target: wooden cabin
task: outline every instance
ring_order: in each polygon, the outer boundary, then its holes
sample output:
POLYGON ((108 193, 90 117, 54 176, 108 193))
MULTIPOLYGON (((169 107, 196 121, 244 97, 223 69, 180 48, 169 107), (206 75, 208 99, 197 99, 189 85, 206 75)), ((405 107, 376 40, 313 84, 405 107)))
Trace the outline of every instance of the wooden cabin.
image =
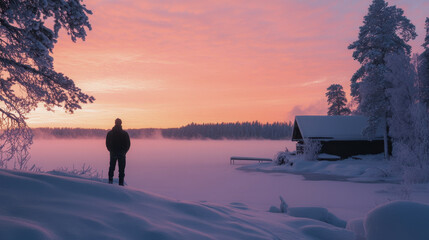
POLYGON ((384 152, 383 131, 381 126, 377 131, 374 139, 370 140, 362 134, 363 131, 367 125, 367 117, 361 116, 296 116, 295 119, 292 137, 292 141, 297 141, 297 153, 303 153, 306 139, 311 139, 320 141, 321 145, 320 153, 324 153, 339 156, 343 159, 355 155, 376 154, 384 152))

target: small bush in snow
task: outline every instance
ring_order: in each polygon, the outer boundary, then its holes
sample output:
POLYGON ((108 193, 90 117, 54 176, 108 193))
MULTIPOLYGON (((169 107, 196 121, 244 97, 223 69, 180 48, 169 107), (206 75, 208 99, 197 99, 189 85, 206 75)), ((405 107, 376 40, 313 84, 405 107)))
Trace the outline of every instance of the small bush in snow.
POLYGON ((406 181, 408 183, 425 183, 429 182, 429 166, 425 166, 424 168, 416 167, 408 167, 404 169, 404 181, 406 181))
POLYGON ((410 124, 407 127, 407 135, 401 133, 401 138, 397 138, 393 149, 393 158, 397 167, 398 165, 403 174, 404 183, 420 183, 429 182, 429 115, 425 108, 425 106, 419 103, 416 103, 409 107, 410 124))
POLYGON ((103 173, 100 173, 100 172, 89 165, 83 164, 81 168, 77 169, 73 167, 72 169, 71 169, 64 167, 57 168, 57 169, 51 172, 52 173, 56 175, 60 175, 64 174, 67 175, 71 175, 85 178, 99 181, 103 181, 102 180, 103 173))
POLYGON ((285 149, 287 150, 278 152, 275 158, 274 163, 277 165, 283 165, 289 162, 289 158, 291 154, 287 148, 285 149))
POLYGON ((308 161, 312 161, 317 160, 317 156, 321 149, 321 145, 320 141, 312 139, 305 139, 304 142, 304 159, 308 161))

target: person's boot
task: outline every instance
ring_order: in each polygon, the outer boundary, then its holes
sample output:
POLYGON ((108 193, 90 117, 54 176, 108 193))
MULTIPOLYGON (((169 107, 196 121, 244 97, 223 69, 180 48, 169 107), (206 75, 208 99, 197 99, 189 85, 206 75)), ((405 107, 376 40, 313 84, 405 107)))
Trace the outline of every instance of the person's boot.
POLYGON ((124 179, 120 178, 122 179, 119 179, 119 184, 120 186, 124 186, 124 179))
POLYGON ((109 184, 113 184, 113 179, 109 179, 108 182, 109 184))

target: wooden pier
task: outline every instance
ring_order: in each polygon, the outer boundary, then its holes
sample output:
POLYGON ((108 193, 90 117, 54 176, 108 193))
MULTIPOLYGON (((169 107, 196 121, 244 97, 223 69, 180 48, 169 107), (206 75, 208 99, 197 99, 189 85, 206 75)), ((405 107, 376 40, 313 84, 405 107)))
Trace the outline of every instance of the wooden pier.
POLYGON ((230 164, 234 165, 234 161, 238 160, 253 161, 258 161, 259 163, 266 162, 270 162, 274 160, 267 158, 262 158, 246 157, 242 157, 234 156, 230 158, 230 164))

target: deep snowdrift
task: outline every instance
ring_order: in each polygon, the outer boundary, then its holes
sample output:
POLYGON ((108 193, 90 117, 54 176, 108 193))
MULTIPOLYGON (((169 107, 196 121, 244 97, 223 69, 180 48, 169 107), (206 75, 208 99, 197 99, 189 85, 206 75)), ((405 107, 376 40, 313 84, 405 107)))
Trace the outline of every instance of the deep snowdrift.
POLYGON ((402 240, 406 239, 419 240, 425 240, 429 239, 429 205, 408 201, 394 201, 377 207, 368 213, 364 219, 357 219, 348 221, 347 229, 348 229, 356 233, 357 239, 376 240, 402 240))
POLYGON ((379 206, 368 213, 365 218, 348 221, 346 230, 345 223, 324 208, 312 207, 290 207, 282 200, 279 208, 273 206, 269 211, 259 211, 248 208, 244 203, 232 203, 227 206, 204 202, 186 202, 174 200, 139 190, 79 178, 5 170, 0 170, 0 235, 2 240, 17 239, 169 239, 297 239, 314 240, 318 239, 341 240, 365 239, 369 240, 402 239, 425 240, 429 238, 429 205, 407 201, 396 201, 379 206))
POLYGON ((231 203, 228 207, 205 202, 194 203, 174 200, 135 189, 76 178, 5 170, 0 170, 0 233, 1 239, 132 239, 344 239, 353 239, 354 235, 349 231, 324 222, 309 218, 295 217, 280 213, 263 212, 250 209, 243 203, 231 203))
POLYGON ((368 213, 364 223, 366 234, 368 240, 388 239, 393 240, 409 239, 418 240, 424 240, 429 239, 429 205, 406 201, 397 201, 380 206, 368 213))

